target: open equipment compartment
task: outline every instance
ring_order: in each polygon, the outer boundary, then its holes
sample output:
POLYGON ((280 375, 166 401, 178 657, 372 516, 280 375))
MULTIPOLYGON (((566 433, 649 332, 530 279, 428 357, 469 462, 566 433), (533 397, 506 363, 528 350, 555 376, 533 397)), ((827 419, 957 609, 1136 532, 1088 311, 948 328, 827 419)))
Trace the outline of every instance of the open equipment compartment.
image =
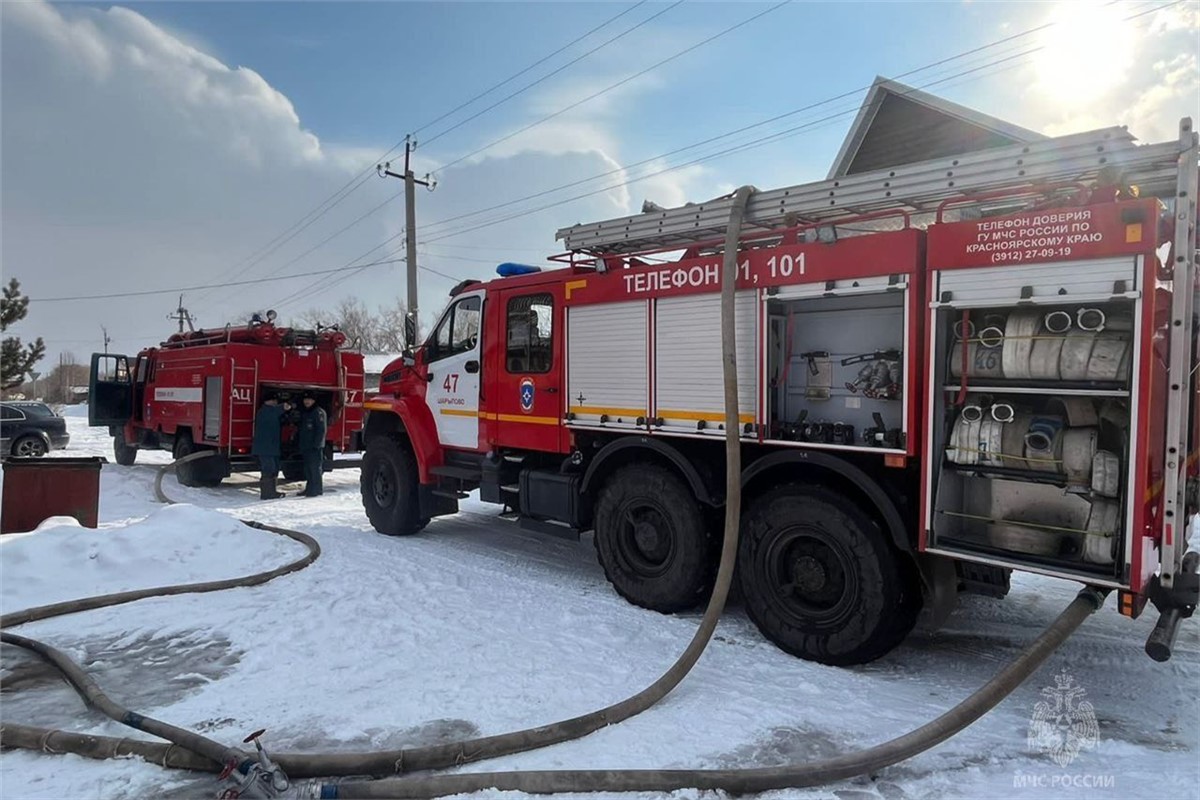
POLYGON ((1139 356, 1147 331, 1146 287, 1154 282, 1153 235, 1157 210, 1150 200, 1039 213, 1035 212, 931 227, 928 413, 924 536, 926 550, 1117 586, 1129 586, 1142 543, 1132 535, 1143 510, 1138 485, 1145 485, 1145 448, 1138 445, 1147 417, 1150 370, 1139 356), (1045 229, 1070 231, 1081 223, 1091 232, 1081 247, 1043 242, 1057 237, 1045 229), (993 241, 989 233, 1014 230, 1003 249, 977 246, 993 241))
POLYGON ((905 303, 908 281, 894 275, 841 282, 847 287, 806 285, 781 287, 765 299, 769 321, 767 353, 769 427, 767 440, 881 448, 903 452, 906 443, 905 396, 907 310, 905 303))

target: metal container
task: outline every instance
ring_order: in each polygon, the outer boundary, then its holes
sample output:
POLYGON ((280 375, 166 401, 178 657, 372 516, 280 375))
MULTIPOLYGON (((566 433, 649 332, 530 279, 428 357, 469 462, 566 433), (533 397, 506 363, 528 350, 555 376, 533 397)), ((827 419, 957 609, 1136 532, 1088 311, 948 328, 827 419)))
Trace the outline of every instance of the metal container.
POLYGON ((6 460, 3 464, 4 475, 2 505, 0 509, 0 534, 29 531, 34 529, 47 518, 54 516, 72 516, 86 527, 96 528, 98 523, 100 471, 106 459, 102 457, 75 457, 71 458, 17 458, 6 460))

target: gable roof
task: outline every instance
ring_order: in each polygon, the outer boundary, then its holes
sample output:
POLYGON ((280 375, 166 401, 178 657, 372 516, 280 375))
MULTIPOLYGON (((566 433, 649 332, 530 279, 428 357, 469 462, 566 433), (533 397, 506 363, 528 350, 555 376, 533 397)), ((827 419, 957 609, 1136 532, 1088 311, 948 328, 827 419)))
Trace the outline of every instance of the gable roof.
POLYGON ((937 158, 1045 139, 1042 135, 891 80, 878 76, 869 90, 833 164, 828 177, 833 178, 937 158))

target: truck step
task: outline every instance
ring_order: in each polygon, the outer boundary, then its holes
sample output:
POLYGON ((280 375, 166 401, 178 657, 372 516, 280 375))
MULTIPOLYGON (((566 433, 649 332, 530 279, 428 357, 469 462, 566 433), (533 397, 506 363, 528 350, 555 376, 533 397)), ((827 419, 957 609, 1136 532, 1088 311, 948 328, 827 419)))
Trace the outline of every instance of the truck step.
POLYGON ((430 494, 436 496, 449 498, 457 500, 467 499, 470 495, 468 494, 457 490, 437 488, 431 490, 430 494))
POLYGON ((521 517, 517 523, 521 529, 575 541, 580 540, 580 532, 576 529, 565 524, 551 521, 539 520, 527 517, 521 517))
POLYGON ((477 482, 482 478, 481 471, 477 468, 449 465, 443 465, 430 468, 429 472, 433 475, 467 481, 473 481, 477 482))
POLYGON ((519 484, 510 484, 501 486, 501 491, 516 494, 520 494, 520 488, 519 484))

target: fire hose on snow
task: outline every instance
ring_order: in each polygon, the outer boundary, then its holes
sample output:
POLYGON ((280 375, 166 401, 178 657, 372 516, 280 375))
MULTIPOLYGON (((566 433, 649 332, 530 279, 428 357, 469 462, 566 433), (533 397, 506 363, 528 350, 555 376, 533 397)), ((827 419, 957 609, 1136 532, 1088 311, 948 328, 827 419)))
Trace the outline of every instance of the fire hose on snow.
MULTIPOLYGON (((578 738, 646 711, 679 685, 703 653, 722 614, 732 581, 740 520, 740 434, 734 320, 737 256, 742 220, 752 187, 742 187, 734 195, 725 245, 721 309, 727 471, 724 531, 721 557, 712 595, 697 631, 682 654, 654 683, 624 700, 585 715, 520 731, 445 744, 365 753, 283 753, 268 756, 258 742, 260 731, 245 739, 258 747, 255 755, 132 711, 111 700, 81 667, 50 645, 4 631, 0 641, 30 650, 57 668, 86 702, 114 720, 165 739, 170 744, 73 733, 4 722, 0 729, 0 745, 102 758, 136 755, 166 767, 223 772, 231 797, 430 797, 492 789, 542 793, 618 791, 667 791, 684 788, 721 789, 735 794, 823 784, 887 767, 937 745, 983 716, 1016 688, 1104 602, 1105 591, 1087 587, 1025 651, 977 692, 933 721, 902 736, 867 749, 807 764, 745 769, 512 771, 411 776, 372 781, 365 778, 444 768, 544 747, 578 738), (303 778, 331 778, 357 776, 343 781, 291 782, 303 778)), ((258 585, 307 566, 319 556, 320 546, 307 534, 248 521, 253 526, 293 538, 308 547, 308 555, 283 567, 238 579, 146 589, 48 605, 0 617, 0 629, 74 612, 121 604, 148 597, 258 585)), ((162 477, 180 463, 209 455, 200 452, 161 469, 154 487, 160 501, 170 502, 161 489, 162 477)))

